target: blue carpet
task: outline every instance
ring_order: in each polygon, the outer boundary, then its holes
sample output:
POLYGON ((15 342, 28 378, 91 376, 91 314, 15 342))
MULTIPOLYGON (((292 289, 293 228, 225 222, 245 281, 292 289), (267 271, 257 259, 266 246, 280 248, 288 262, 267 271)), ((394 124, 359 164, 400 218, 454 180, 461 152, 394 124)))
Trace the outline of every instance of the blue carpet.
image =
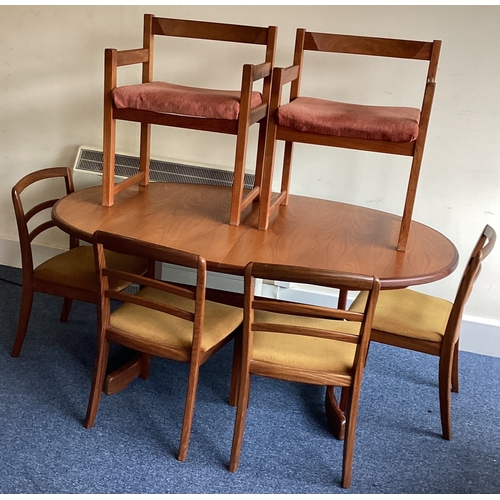
POLYGON ((363 383, 355 449, 352 487, 347 491, 340 487, 342 445, 329 434, 324 409, 324 388, 254 377, 239 470, 235 474, 227 471, 236 409, 227 405, 232 349, 230 344, 202 367, 188 458, 183 464, 176 460, 187 379, 187 365, 154 358, 150 380, 135 380, 126 390, 114 396, 103 396, 95 426, 88 430, 82 426, 88 400, 94 356, 96 325, 94 306, 75 302, 67 324, 58 321, 62 299, 37 294, 25 344, 18 360, 10 357, 18 316, 21 288, 9 282, 21 283, 20 270, 0 265, 0 297, 2 305, 0 349, 0 493, 90 494, 95 493, 276 493, 280 494, 371 493, 500 493, 500 359, 462 352, 460 371, 461 393, 452 395, 453 438, 449 443, 441 438, 437 385, 437 358, 372 343, 363 383))

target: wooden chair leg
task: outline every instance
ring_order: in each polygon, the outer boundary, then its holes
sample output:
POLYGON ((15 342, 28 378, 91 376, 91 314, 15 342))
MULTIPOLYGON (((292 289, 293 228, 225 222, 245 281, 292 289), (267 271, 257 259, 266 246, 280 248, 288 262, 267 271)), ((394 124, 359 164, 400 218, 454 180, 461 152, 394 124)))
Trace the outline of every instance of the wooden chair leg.
POLYGON ((68 320, 73 301, 73 300, 68 298, 64 298, 64 300, 60 318, 60 322, 64 323, 68 320))
POLYGON ((239 464, 240 457, 242 446, 242 442, 246 418, 249 400, 250 384, 250 374, 247 370, 242 380, 240 380, 240 389, 235 420, 235 425, 233 435, 232 446, 230 460, 228 470, 235 473, 239 464))
POLYGON ((409 234, 417 188, 423 152, 423 145, 417 145, 415 154, 413 158, 410 173, 407 191, 401 224, 397 247, 397 251, 405 251, 409 234))
POLYGON ((282 177, 281 188, 281 192, 286 192, 285 198, 281 204, 283 205, 287 205, 289 201, 289 197, 291 180, 291 169, 293 154, 293 142, 286 142, 285 144, 283 164, 282 177))
POLYGON ((191 430, 195 403, 199 372, 199 364, 191 362, 188 383, 185 407, 178 456, 178 461, 185 461, 187 456, 191 430))
POLYGON ((272 190, 274 167, 276 143, 276 137, 277 127, 273 120, 270 119, 268 125, 266 138, 261 191, 259 207, 259 213, 258 230, 267 230, 269 223, 272 195, 272 190))
POLYGON ((150 376, 150 372, 152 356, 148 354, 142 352, 141 357, 141 365, 140 376, 143 380, 147 380, 150 376))
POLYGON ((452 364, 453 362, 451 356, 441 356, 439 364, 439 393, 440 409, 442 429, 444 439, 449 440, 451 439, 452 432, 451 421, 451 390, 452 368, 452 364))
POLYGON ((360 389, 358 388, 352 390, 351 396, 346 409, 346 426, 343 454, 342 477, 342 487, 347 489, 351 486, 354 448, 357 419, 360 389))
POLYGON ((15 339, 11 355, 12 357, 17 358, 21 351, 26 334, 31 312, 34 296, 34 292, 31 287, 23 286, 22 291, 21 304, 18 325, 15 339))
POLYGON ((103 339, 98 347, 95 366, 93 375, 92 386, 84 425, 86 428, 90 428, 94 425, 102 392, 103 388, 109 351, 109 343, 107 339, 103 339))
POLYGON ((231 380, 229 401, 229 405, 233 406, 237 405, 239 390, 239 385, 241 368, 242 352, 242 332, 238 331, 235 336, 234 340, 233 349, 233 354, 231 374, 231 380))

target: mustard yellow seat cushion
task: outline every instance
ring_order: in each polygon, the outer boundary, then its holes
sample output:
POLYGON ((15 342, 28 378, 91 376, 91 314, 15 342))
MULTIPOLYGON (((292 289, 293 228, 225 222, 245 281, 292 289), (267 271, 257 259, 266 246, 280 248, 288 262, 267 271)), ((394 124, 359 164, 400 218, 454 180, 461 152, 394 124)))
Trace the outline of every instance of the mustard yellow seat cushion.
MULTIPOLYGON (((306 369, 339 373, 350 373, 353 366, 357 345, 340 341, 297 335, 255 331, 254 335, 252 359, 300 369, 306 369)), ((355 334, 359 335, 360 323, 333 320, 319 319, 272 313, 264 311, 255 311, 254 322, 280 323, 355 334)))
MULTIPOLYGON (((38 266, 33 273, 33 278, 68 287, 80 288, 97 292, 99 292, 99 281, 94 258, 93 247, 89 246, 80 246, 55 256, 38 266)), ((105 253, 108 266, 115 269, 126 270, 139 274, 146 273, 148 265, 146 260, 107 251, 105 253)), ((111 280, 110 285, 112 289, 120 290, 129 285, 129 282, 111 280)))
MULTIPOLYGON (((112 92, 114 104, 117 108, 128 108, 163 113, 169 113, 208 118, 237 120, 239 116, 241 92, 237 91, 216 90, 185 86, 161 82, 147 83, 117 87, 112 92)), ((260 92, 252 92, 251 104, 252 108, 262 103, 262 97, 260 92)))
MULTIPOLYGON (((441 343, 452 307, 452 303, 446 300, 409 289, 389 290, 380 292, 377 304, 372 329, 395 334, 401 336, 441 343)), ((366 299, 366 293, 362 292, 357 297, 349 309, 355 311, 363 310, 366 299)))
POLYGON ((415 141, 419 132, 420 110, 416 108, 404 107, 373 106, 345 103, 307 97, 300 97, 277 109, 277 123, 281 126, 305 132, 332 136, 396 142, 406 142, 415 141))
MULTIPOLYGON (((110 315, 110 325, 128 333, 135 338, 141 338, 161 346, 174 347, 189 350, 192 344, 193 328, 192 322, 158 311, 129 303, 125 303, 110 315)), ((232 306, 206 301, 201 347, 202 351, 207 351, 232 332, 243 322, 243 310, 232 306)), ((139 291, 136 295, 147 299, 171 305, 193 313, 195 301, 147 287, 146 287, 139 291)))

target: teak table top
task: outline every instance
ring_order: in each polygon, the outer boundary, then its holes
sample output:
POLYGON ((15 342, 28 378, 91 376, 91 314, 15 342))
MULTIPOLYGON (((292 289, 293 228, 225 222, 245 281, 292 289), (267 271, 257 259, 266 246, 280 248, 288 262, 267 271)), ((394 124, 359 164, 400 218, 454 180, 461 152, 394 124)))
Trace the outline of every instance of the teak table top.
POLYGON ((441 280, 453 272, 458 262, 458 252, 451 241, 434 229, 414 221, 411 225, 406 252, 398 252, 396 248, 401 218, 395 215, 363 207, 325 200, 291 195, 288 206, 280 208, 272 217, 268 231, 257 230, 258 212, 250 207, 243 211, 241 226, 229 226, 231 189, 226 187, 175 183, 152 183, 145 187, 131 187, 117 194, 113 207, 102 207, 101 186, 83 189, 61 199, 53 208, 52 217, 58 227, 89 242, 94 231, 99 229, 199 254, 206 258, 209 270, 233 274, 242 275, 245 265, 252 260, 343 271, 378 276, 383 288, 399 288, 441 280))

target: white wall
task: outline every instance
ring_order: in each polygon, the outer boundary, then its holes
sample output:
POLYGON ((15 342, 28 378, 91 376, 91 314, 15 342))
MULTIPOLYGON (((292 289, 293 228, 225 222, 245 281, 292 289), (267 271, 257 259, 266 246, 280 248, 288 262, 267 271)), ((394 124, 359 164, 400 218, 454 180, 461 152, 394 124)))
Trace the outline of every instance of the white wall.
MULTIPOLYGON (((500 6, 158 6, 0 6, 0 242, 0 264, 15 265, 11 241, 18 240, 10 197, 11 186, 23 175, 35 169, 57 165, 72 165, 79 145, 102 147, 103 48, 130 49, 142 44, 142 15, 148 12, 156 15, 279 27, 277 66, 290 65, 296 27, 304 27, 310 30, 427 40, 443 39, 435 100, 413 218, 442 232, 456 244, 461 257, 458 270, 447 279, 422 287, 429 293, 452 299, 467 256, 486 222, 499 230, 500 187, 500 28, 500 6)), ((401 214, 409 159, 311 146, 297 146, 292 181, 292 193, 345 201, 401 214)), ((330 59, 318 58, 302 82, 305 93, 370 102, 379 92, 386 103, 418 105, 419 82, 390 66, 362 77, 348 72, 350 65, 334 66, 330 59), (405 102, 406 95, 412 95, 413 102, 405 102)), ((177 44, 173 56, 157 60, 158 76, 202 86, 238 86, 241 69, 227 70, 232 60, 228 54, 201 42, 186 55, 177 44)), ((170 129, 154 130, 153 156, 222 168, 231 168, 233 137, 170 129)), ((486 262, 482 275, 466 309, 466 318, 489 325, 500 326, 500 251, 495 250, 486 262)), ((118 150, 136 154, 138 141, 135 126, 119 125, 118 150)), ((66 241, 53 236, 40 244, 61 247, 66 241)), ((136 74, 128 67, 121 83, 132 81, 136 74)), ((244 53, 252 62, 254 52, 244 53)))

